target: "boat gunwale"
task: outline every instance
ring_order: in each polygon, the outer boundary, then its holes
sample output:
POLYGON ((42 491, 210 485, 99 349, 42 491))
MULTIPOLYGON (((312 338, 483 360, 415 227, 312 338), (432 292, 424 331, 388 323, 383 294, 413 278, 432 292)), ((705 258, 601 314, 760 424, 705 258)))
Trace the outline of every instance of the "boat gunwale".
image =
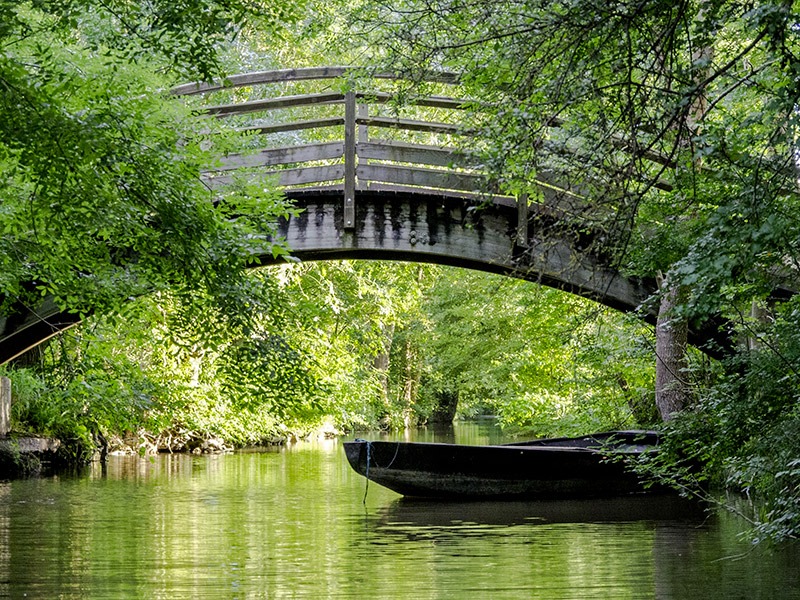
MULTIPOLYGON (((623 454, 639 454, 648 450, 616 449, 612 446, 595 446, 591 447, 571 446, 527 446, 521 445, 517 446, 505 445, 473 445, 432 442, 412 442, 377 440, 378 441, 360 440, 343 441, 344 445, 355 444, 375 444, 398 445, 412 445, 416 447, 454 448, 461 449, 493 449, 510 451, 561 452, 623 454)), ((653 448, 653 445, 643 445, 647 448, 653 448)))
POLYGON ((476 444, 460 444, 445 442, 411 442, 396 440, 368 440, 359 438, 343 442, 345 445, 359 443, 408 445, 418 447, 450 447, 460 449, 493 449, 551 451, 563 452, 568 451, 614 454, 630 454, 634 455, 655 450, 660 437, 658 432, 646 430, 625 430, 602 432, 575 437, 543 438, 521 442, 482 445, 476 444), (621 436, 628 436, 633 439, 638 436, 655 438, 656 443, 650 443, 630 441, 623 439, 614 442, 614 435, 621 436), (596 440, 596 445, 587 445, 561 446, 556 444, 567 441, 584 442, 590 444, 596 440))

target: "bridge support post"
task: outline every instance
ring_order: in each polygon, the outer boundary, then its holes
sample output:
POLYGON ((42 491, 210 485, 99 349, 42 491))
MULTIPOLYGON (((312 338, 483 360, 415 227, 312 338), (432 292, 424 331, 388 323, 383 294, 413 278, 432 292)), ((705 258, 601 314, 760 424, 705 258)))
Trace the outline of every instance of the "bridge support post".
POLYGON ((344 182, 344 231, 349 231, 355 229, 355 204, 356 172, 356 116, 357 108, 355 91, 348 91, 345 96, 344 167, 345 171, 344 182))
POLYGON ((10 428, 11 388, 11 380, 6 377, 0 377, 0 437, 4 437, 8 435, 10 428))

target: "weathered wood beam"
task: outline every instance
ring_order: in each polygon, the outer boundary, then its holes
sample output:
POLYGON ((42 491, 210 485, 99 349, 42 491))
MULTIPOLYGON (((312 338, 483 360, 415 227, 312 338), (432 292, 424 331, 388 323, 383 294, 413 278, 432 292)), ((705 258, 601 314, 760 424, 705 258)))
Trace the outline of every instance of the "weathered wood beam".
POLYGON ((344 154, 344 142, 334 142, 302 145, 258 150, 253 153, 241 154, 232 154, 220 159, 220 164, 213 167, 212 171, 223 171, 255 167, 279 165, 326 160, 341 159, 344 154))
POLYGON ((474 192, 488 191, 489 179, 483 175, 440 170, 409 167, 403 167, 391 165, 359 165, 357 169, 357 176, 359 180, 400 184, 433 188, 474 192))
POLYGON ((346 231, 355 227, 355 195, 357 174, 356 169, 356 152, 357 136, 356 127, 357 101, 355 92, 348 92, 345 97, 344 158, 345 165, 344 182, 344 224, 346 231))
MULTIPOLYGON (((274 70, 246 73, 229 76, 220 81, 212 82, 192 82, 174 87, 171 91, 174 95, 190 95, 217 91, 239 87, 279 83, 294 81, 302 81, 340 78, 349 73, 362 73, 366 76, 376 79, 408 80, 412 79, 400 73, 378 72, 371 72, 367 69, 349 66, 325 66, 290 69, 274 70)), ((460 74, 452 72, 440 71, 425 71, 415 78, 420 81, 457 85, 460 81, 460 74)))
POLYGON ((344 117, 331 117, 326 118, 307 120, 256 126, 235 128, 233 130, 240 133, 247 133, 268 134, 289 132, 338 126, 344 125, 344 117))
POLYGON ((422 197, 428 196, 453 200, 467 201, 468 205, 484 204, 484 203, 500 205, 510 207, 516 206, 516 199, 512 196, 508 196, 496 194, 489 194, 456 190, 448 190, 432 188, 421 188, 408 185, 374 182, 369 182, 368 192, 383 192, 395 194, 401 193, 418 195, 422 197))
MULTIPOLYGON (((285 108, 327 104, 342 103, 345 95, 337 92, 320 93, 296 95, 211 106, 197 109, 200 114, 207 114, 219 117, 224 117, 285 108)), ((409 101, 410 105, 456 110, 465 110, 470 102, 466 100, 441 96, 426 96, 413 99, 409 101)), ((395 96, 386 92, 364 93, 355 93, 356 99, 372 103, 385 103, 391 101, 395 96)))
POLYGON ((376 141, 358 144, 358 157, 381 160, 409 163, 450 167, 457 166, 468 166, 469 158, 462 152, 455 148, 413 144, 390 141, 376 141))
POLYGON ((351 69, 345 66, 325 66, 321 67, 314 67, 263 71, 238 74, 229 76, 219 81, 211 82, 192 82, 174 87, 171 91, 174 95, 189 95, 205 93, 239 87, 289 82, 290 81, 302 81, 340 78, 351 69))
MULTIPOLYGON (((344 164, 307 167, 260 172, 246 175, 252 178, 260 178, 266 181, 274 179, 279 186, 287 187, 332 181, 341 181, 344 177, 344 164)), ((231 184, 234 180, 234 175, 221 175, 217 176, 207 173, 202 180, 212 189, 218 189, 231 184)))
MULTIPOLYGON (((422 96, 409 99, 408 104, 418 106, 456 110, 466 110, 473 102, 469 100, 443 96, 422 96)), ((363 100, 366 103, 388 103, 396 97, 394 94, 383 92, 357 92, 356 95, 359 100, 363 100)))
POLYGON ((374 127, 397 129, 408 131, 449 134, 456 135, 469 135, 469 133, 458 126, 453 124, 438 122, 428 122, 410 119, 406 119, 385 117, 359 117, 357 122, 364 125, 374 127))
POLYGON ((358 127, 358 138, 357 140, 359 144, 365 143, 369 141, 368 121, 370 120, 369 115, 369 104, 359 103, 357 106, 356 123, 358 127))
MULTIPOLYGON (((359 149, 365 144, 369 142, 370 136, 369 127, 363 122, 369 118, 369 104, 359 103, 357 106, 356 120, 357 130, 357 142, 356 153, 358 157, 357 162, 363 165, 369 164, 369 159, 360 155, 359 149)), ((361 185, 356 182, 356 188, 369 188, 371 183, 367 182, 361 185)))
POLYGON ((325 92, 327 93, 306 94, 264 99, 205 107, 198 109, 198 113, 222 117, 244 114, 262 111, 267 111, 285 108, 325 104, 340 103, 344 101, 344 94, 336 92, 325 92))

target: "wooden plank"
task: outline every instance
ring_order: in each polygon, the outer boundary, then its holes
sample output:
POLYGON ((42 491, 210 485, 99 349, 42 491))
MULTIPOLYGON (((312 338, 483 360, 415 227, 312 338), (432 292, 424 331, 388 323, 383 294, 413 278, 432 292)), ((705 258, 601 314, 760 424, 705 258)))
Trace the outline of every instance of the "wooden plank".
POLYGON ((304 130, 337 126, 344 125, 344 117, 331 117, 318 119, 279 123, 272 125, 267 125, 237 128, 233 130, 242 133, 247 133, 270 134, 304 130))
POLYGON ((358 143, 361 144, 369 141, 369 135, 367 123, 369 119, 369 105, 361 103, 357 107, 357 112, 356 123, 358 126, 358 143))
POLYGON ((340 159, 344 152, 344 142, 330 142, 328 143, 312 144, 260 150, 252 154, 235 154, 222 158, 220 166, 216 166, 213 170, 218 171, 232 170, 242 168, 279 165, 324 160, 340 159))
POLYGON ((376 127, 397 129, 433 133, 440 133, 457 135, 460 134, 468 135, 468 132, 463 131, 456 125, 439 122, 428 122, 408 119, 381 117, 368 117, 364 118, 360 116, 356 121, 361 125, 376 127))
POLYGON ((289 186, 340 180, 344 177, 344 166, 340 164, 334 165, 315 167, 305 167, 301 168, 284 170, 279 172, 279 184, 282 186, 289 186))
POLYGON ((202 114, 207 114, 220 117, 286 108, 323 104, 340 103, 344 100, 344 95, 337 92, 328 92, 324 93, 296 95, 265 99, 206 107, 197 110, 202 114))
POLYGON ((363 69, 346 66, 324 66, 252 72, 232 75, 220 81, 212 82, 191 82, 174 87, 171 91, 174 95, 190 95, 216 91, 238 87, 279 83, 291 81, 302 81, 339 78, 350 72, 363 72, 366 76, 377 79, 411 80, 456 85, 460 82, 460 74, 452 72, 440 71, 428 71, 408 77, 400 73, 390 73, 386 72, 370 73, 363 69))
POLYGON ((344 161, 345 165, 344 184, 344 229, 351 229, 355 227, 355 211, 356 165, 356 95, 353 91, 346 93, 345 102, 345 120, 344 161))
MULTIPOLYGON (((277 178, 277 185, 283 187, 342 180, 344 176, 344 164, 288 169, 278 171, 258 172, 241 176, 251 178, 252 180, 277 178)), ((203 177, 204 182, 210 189, 218 189, 232 183, 234 179, 234 175, 208 176, 203 177)))
MULTIPOLYGON (((408 104, 418 106, 459 110, 466 110, 473 102, 469 100, 442 96, 422 96, 424 97, 413 98, 409 100, 408 104)), ((394 99, 395 95, 390 93, 382 92, 375 92, 371 93, 357 92, 356 95, 359 100, 363 100, 366 103, 385 103, 394 99)))
POLYGON ((508 207, 516 207, 516 197, 494 194, 488 194, 455 190, 447 190, 443 189, 415 187, 407 185, 403 185, 386 183, 376 183, 370 182, 369 189, 372 192, 381 192, 404 193, 427 196, 434 196, 442 198, 451 198, 459 200, 466 200, 476 202, 489 202, 496 205, 508 207))
MULTIPOLYGON (((358 104, 357 109, 356 123, 358 130, 358 135, 356 153, 358 156, 358 162, 365 165, 369 163, 368 158, 360 156, 359 148, 364 144, 369 142, 369 131, 368 126, 363 122, 369 118, 369 105, 365 104, 358 104)), ((359 188, 367 189, 371 186, 368 181, 359 188)))
POLYGON ((382 182, 425 187, 477 192, 485 191, 488 181, 485 176, 451 171, 382 165, 359 165, 357 171, 357 177, 366 181, 382 182))
POLYGON ((326 193, 338 191, 343 193, 343 183, 330 183, 326 184, 305 186, 300 188, 295 188, 286 190, 286 195, 289 197, 306 197, 312 194, 326 193))
POLYGON ((348 71, 348 67, 342 66, 329 66, 327 67, 315 67, 261 71, 231 75, 220 81, 212 82, 194 82, 181 85, 172 88, 171 92, 176 95, 188 95, 197 94, 244 86, 270 84, 291 81, 297 81, 327 79, 334 79, 342 76, 348 71))
POLYGON ((366 158, 426 165, 445 166, 468 166, 468 158, 457 149, 453 148, 413 144, 389 141, 378 141, 359 144, 358 151, 359 158, 366 158))
POLYGON ((554 195, 567 196, 583 201, 587 200, 587 192, 584 190, 569 189, 569 183, 564 184, 558 177, 548 170, 541 170, 537 172, 534 182, 546 196, 554 197, 554 195))
MULTIPOLYGON (((207 114, 220 117, 286 108, 324 104, 341 103, 344 99, 344 95, 337 92, 327 92, 323 93, 309 94, 287 96, 206 107, 197 110, 202 114, 207 114)), ((438 96, 428 96, 413 99, 408 103, 412 105, 446 109, 463 110, 467 108, 469 101, 461 99, 438 96)), ((385 103, 390 101, 394 96, 388 93, 380 92, 372 94, 360 93, 355 94, 358 99, 368 103, 385 103)))

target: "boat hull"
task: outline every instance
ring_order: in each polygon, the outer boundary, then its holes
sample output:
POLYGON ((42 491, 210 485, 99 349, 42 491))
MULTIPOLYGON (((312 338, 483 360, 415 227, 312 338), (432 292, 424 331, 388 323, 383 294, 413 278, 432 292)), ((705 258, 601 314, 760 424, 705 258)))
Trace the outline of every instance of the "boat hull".
POLYGON ((542 440, 528 444, 493 446, 469 446, 433 443, 373 442, 361 440, 344 443, 346 456, 353 469, 370 480, 405 496, 412 497, 452 499, 538 499, 604 497, 641 493, 645 490, 638 476, 629 470, 624 459, 652 450, 653 446, 647 443, 629 444, 613 449, 598 443, 593 446, 575 440, 572 445, 563 437, 552 445, 542 440))

